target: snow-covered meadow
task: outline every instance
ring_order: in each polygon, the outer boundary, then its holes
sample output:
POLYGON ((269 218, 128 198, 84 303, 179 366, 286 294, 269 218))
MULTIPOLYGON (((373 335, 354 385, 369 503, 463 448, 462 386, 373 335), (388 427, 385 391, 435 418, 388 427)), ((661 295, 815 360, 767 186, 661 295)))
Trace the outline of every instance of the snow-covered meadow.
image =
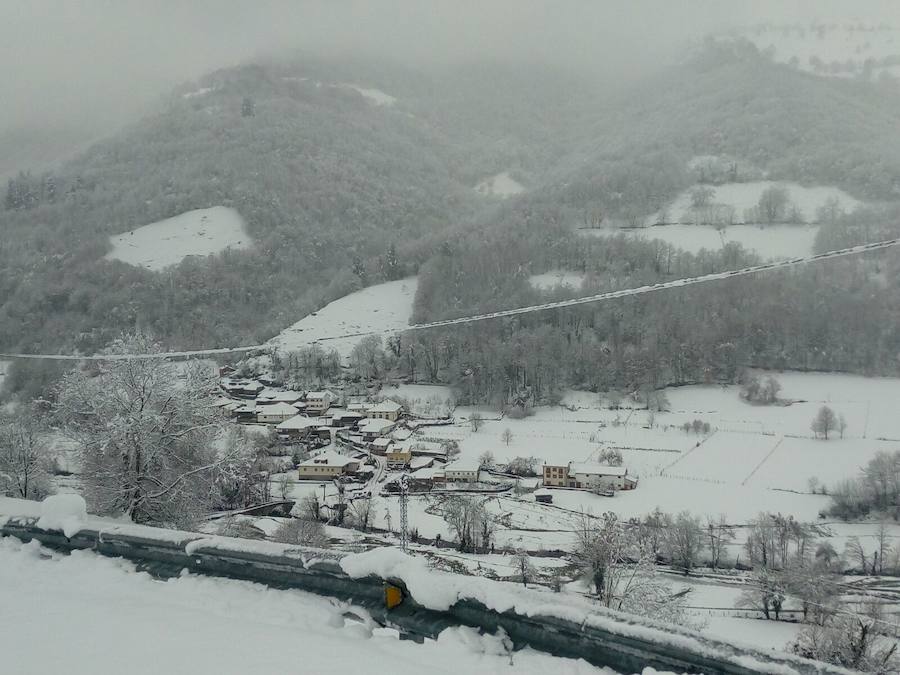
POLYGON ((585 275, 578 272, 562 270, 556 270, 545 273, 529 276, 529 283, 535 288, 539 290, 551 290, 558 287, 564 287, 572 289, 579 289, 584 281, 585 275))
POLYGON ((438 417, 450 415, 455 407, 455 396, 451 388, 443 385, 404 384, 383 387, 380 392, 382 396, 403 402, 411 412, 426 417, 438 417))
POLYGON ((766 226, 741 224, 728 226, 721 229, 708 225, 655 225, 640 229, 612 229, 584 230, 587 232, 610 235, 624 232, 629 236, 651 239, 658 239, 695 254, 702 249, 716 250, 731 242, 738 243, 748 250, 754 251, 763 258, 769 260, 788 259, 808 255, 813 251, 814 242, 819 229, 819 225, 776 225, 766 226))
POLYGON ((367 287, 330 303, 318 311, 309 315, 287 328, 267 343, 283 351, 297 350, 319 339, 325 349, 335 349, 346 359, 361 338, 357 336, 322 340, 329 337, 371 331, 401 330, 410 324, 417 285, 417 278, 408 278, 367 287))
POLYGON ((354 84, 344 83, 336 86, 354 91, 358 93, 369 102, 378 106, 392 106, 397 102, 397 98, 379 89, 370 87, 365 87, 354 84))
POLYGON ((507 172, 502 172, 484 179, 475 186, 475 191, 486 196, 492 196, 504 198, 525 192, 525 187, 517 181, 507 172))
POLYGON ((692 208, 692 192, 696 186, 682 192, 667 207, 645 218, 642 228, 589 228, 580 230, 584 235, 609 236, 625 232, 630 236, 661 240, 691 252, 720 249, 729 242, 735 242, 769 260, 785 259, 811 254, 818 229, 817 212, 830 201, 835 202, 846 213, 860 206, 860 202, 839 188, 825 186, 804 186, 794 183, 776 183, 772 181, 754 181, 705 186, 714 191, 708 207, 692 208), (763 224, 747 218, 758 203, 763 191, 775 185, 785 187, 789 196, 789 212, 795 208, 802 221, 796 224, 763 224), (722 222, 719 227, 707 223, 722 222))
POLYGON ((244 249, 253 246, 252 239, 246 231, 244 221, 238 212, 231 208, 217 206, 212 208, 192 210, 173 217, 149 224, 110 238, 112 249, 105 257, 155 271, 180 263, 185 257, 214 255, 228 249, 244 249))
POLYGON ((867 25, 857 20, 842 24, 813 22, 779 26, 771 25, 761 25, 734 32, 738 36, 751 42, 762 51, 769 54, 776 62, 788 64, 802 71, 833 77, 850 77, 865 75, 875 78, 880 76, 882 72, 896 76, 896 63, 900 61, 900 29, 882 23, 867 25))
POLYGON ((474 459, 490 451, 500 463, 517 456, 535 456, 540 463, 563 464, 594 459, 601 448, 619 448, 630 473, 641 477, 637 490, 621 492, 612 499, 578 491, 554 490, 554 506, 572 510, 614 511, 623 517, 639 516, 658 506, 669 513, 687 510, 700 516, 724 514, 731 523, 745 523, 763 510, 791 514, 804 521, 816 520, 830 499, 810 492, 810 479, 828 487, 854 475, 876 452, 900 450, 900 422, 893 410, 900 395, 900 379, 791 372, 773 375, 781 382, 784 405, 764 406, 747 404, 739 397, 739 386, 693 386, 668 389, 669 411, 652 414, 640 409, 609 410, 599 394, 570 392, 559 407, 538 407, 533 415, 523 419, 508 419, 483 411, 485 421, 477 433, 470 428, 467 409, 457 409, 455 426, 429 429, 428 436, 457 440, 463 459, 474 459), (822 404, 830 406, 848 422, 843 438, 834 433, 828 441, 814 439, 809 424, 822 404), (697 419, 710 425, 709 434, 683 431, 682 425, 697 419), (513 434, 507 446, 502 436, 506 428, 513 434))
POLYGON ((734 209, 733 219, 727 220, 736 224, 746 223, 748 212, 759 204, 760 197, 765 190, 774 186, 782 187, 787 190, 790 205, 797 209, 804 222, 816 222, 817 211, 831 200, 835 200, 844 211, 852 211, 861 203, 839 188, 828 186, 804 186, 790 182, 753 181, 749 182, 725 183, 720 185, 694 186, 682 192, 667 206, 660 212, 655 213, 646 219, 645 224, 652 225, 661 222, 676 224, 698 224, 698 210, 692 207, 692 193, 698 187, 705 187, 714 191, 708 200, 710 205, 734 209))

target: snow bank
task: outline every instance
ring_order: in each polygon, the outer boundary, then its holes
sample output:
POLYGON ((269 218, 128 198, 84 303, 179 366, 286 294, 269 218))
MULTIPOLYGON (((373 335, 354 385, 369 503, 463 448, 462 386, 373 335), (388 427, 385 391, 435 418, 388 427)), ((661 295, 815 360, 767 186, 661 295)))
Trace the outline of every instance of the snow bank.
POLYGON ((36 524, 38 527, 50 530, 61 530, 67 538, 71 538, 83 528, 87 521, 87 513, 86 502, 80 495, 72 494, 60 494, 47 497, 41 504, 41 515, 36 524))
POLYGON ((498 613, 513 611, 523 616, 557 618, 611 633, 690 650, 709 657, 740 663, 762 673, 797 673, 793 665, 802 661, 786 654, 779 656, 780 662, 774 663, 763 660, 762 655, 751 646, 727 643, 703 638, 698 634, 680 627, 631 616, 590 603, 587 599, 567 596, 564 604, 554 594, 478 577, 463 576, 430 570, 424 562, 390 547, 345 557, 340 563, 343 570, 353 578, 375 576, 386 580, 399 579, 404 582, 413 599, 423 607, 444 612, 460 600, 473 600, 498 613))
POLYGON ((469 628, 453 628, 422 644, 399 640, 396 631, 373 626, 358 609, 301 591, 271 589, 257 584, 187 574, 162 582, 136 571, 132 564, 82 551, 60 556, 34 545, 3 538, 0 542, 0 606, 16 609, 0 613, 0 645, 4 672, 28 675, 62 672, 127 672, 133 675, 189 672, 196 675, 305 672, 337 675, 358 672, 389 672, 393 675, 458 675, 461 671, 473 675, 541 675, 550 671, 558 675, 614 674, 579 661, 554 657, 531 650, 510 652, 503 636, 481 635, 469 628), (41 649, 22 649, 23 645, 41 643, 41 649))
POLYGON ((110 238, 112 249, 105 257, 156 271, 180 263, 186 256, 206 256, 218 253, 228 248, 243 249, 252 247, 252 239, 246 231, 243 219, 235 209, 219 206, 210 208, 188 211, 177 216, 156 222, 110 238))

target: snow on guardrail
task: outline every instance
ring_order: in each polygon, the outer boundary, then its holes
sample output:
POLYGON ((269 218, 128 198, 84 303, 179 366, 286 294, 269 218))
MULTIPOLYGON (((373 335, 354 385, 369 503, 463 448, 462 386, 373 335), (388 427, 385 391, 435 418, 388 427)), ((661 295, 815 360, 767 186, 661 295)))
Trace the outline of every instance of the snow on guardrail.
POLYGON ((124 557, 139 562, 153 573, 155 564, 171 577, 183 570, 252 581, 280 587, 292 587, 347 600, 371 609, 374 616, 419 636, 435 637, 448 626, 468 625, 492 632, 502 629, 518 644, 630 672, 649 666, 687 672, 788 675, 847 673, 851 672, 791 655, 761 652, 755 648, 712 639, 691 630, 617 612, 597 605, 586 598, 567 596, 563 603, 558 595, 503 582, 433 570, 424 561, 390 547, 359 554, 345 554, 325 550, 135 525, 86 515, 81 497, 68 496, 39 503, 0 497, 0 534, 63 549, 90 549, 102 555, 124 557), (401 588, 406 599, 396 609, 384 607, 386 585, 401 588))

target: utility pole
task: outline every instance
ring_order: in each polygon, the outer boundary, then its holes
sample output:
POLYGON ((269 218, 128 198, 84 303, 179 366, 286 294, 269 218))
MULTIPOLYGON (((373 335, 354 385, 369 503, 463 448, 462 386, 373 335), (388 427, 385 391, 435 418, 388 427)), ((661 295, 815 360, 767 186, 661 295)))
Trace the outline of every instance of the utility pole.
POLYGON ((404 474, 399 478, 400 496, 400 539, 401 549, 404 553, 408 551, 409 538, 408 523, 408 500, 409 478, 408 474, 404 474))

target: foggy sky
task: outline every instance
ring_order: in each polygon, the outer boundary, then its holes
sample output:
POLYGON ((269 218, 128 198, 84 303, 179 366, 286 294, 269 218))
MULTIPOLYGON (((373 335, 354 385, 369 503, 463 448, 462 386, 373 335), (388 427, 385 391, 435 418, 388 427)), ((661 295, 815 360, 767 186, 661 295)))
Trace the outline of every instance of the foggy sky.
POLYGON ((523 0, 0 0, 0 130, 15 125, 66 122, 73 124, 109 125, 134 118, 173 86, 212 70, 297 47, 316 52, 368 52, 421 64, 488 57, 511 60, 529 59, 588 68, 605 77, 628 79, 668 61, 685 42, 713 30, 762 21, 801 21, 855 17, 891 22, 899 11, 895 0, 523 0))

